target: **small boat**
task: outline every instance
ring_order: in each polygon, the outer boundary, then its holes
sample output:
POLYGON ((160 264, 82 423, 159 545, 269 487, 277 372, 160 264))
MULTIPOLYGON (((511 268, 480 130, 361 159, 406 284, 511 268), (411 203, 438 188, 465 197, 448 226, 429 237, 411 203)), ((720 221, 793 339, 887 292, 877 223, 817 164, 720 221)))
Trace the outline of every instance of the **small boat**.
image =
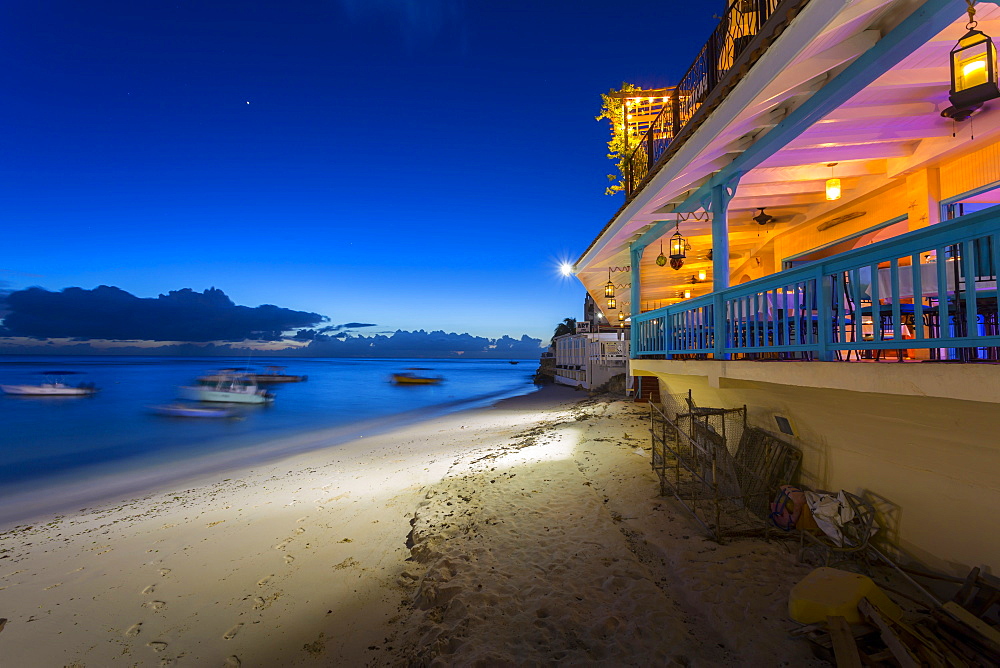
POLYGON ((178 402, 171 404, 150 406, 150 409, 156 414, 169 417, 219 418, 228 418, 237 417, 238 413, 231 408, 221 407, 202 406, 191 403, 178 402))
POLYGON ((412 373, 405 372, 403 373, 396 373, 392 374, 392 380, 395 384, 406 385, 420 385, 437 384, 443 381, 443 377, 439 376, 418 376, 412 373))
POLYGON ((246 376, 259 383, 277 383, 300 382, 306 381, 308 377, 305 375, 296 375, 284 373, 285 366, 279 366, 273 365, 265 367, 265 371, 261 373, 247 373, 246 376))
POLYGON ((192 386, 181 387, 181 393, 185 398, 197 401, 230 403, 261 404, 273 401, 274 394, 261 388, 253 381, 246 376, 241 374, 221 375, 214 384, 203 384, 192 386))
POLYGON ((198 378, 198 383, 204 385, 213 385, 234 375, 240 375, 258 384, 301 382, 306 381, 308 377, 304 375, 295 375, 283 373, 284 366, 267 366, 263 372, 246 369, 226 368, 205 375, 198 378))
POLYGON ((35 385, 0 385, 0 390, 9 395, 30 396, 91 396, 97 393, 98 389, 93 383, 80 383, 74 386, 65 383, 63 378, 80 372, 70 371, 45 371, 42 375, 49 376, 51 380, 35 385))

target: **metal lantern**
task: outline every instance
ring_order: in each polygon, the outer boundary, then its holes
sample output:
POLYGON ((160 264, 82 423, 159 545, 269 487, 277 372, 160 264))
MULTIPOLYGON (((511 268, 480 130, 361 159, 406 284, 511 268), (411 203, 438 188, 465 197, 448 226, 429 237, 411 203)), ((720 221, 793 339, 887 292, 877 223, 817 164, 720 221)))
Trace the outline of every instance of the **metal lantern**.
POLYGON ((616 308, 616 299, 613 297, 611 297, 607 299, 607 308, 610 310, 615 310, 616 308))
POLYGON ((658 256, 655 261, 658 266, 665 266, 667 263, 667 257, 663 253, 662 244, 662 240, 660 243, 660 252, 658 256))
POLYGON ((620 323, 625 321, 625 315, 623 310, 618 312, 618 320, 620 323))
POLYGON ((686 252, 687 244, 685 238, 679 233, 679 221, 678 223, 675 232, 671 237, 669 243, 670 254, 669 255, 671 268, 678 270, 683 266, 683 262, 686 257, 686 252))
POLYGON ((941 115, 959 121, 966 120, 988 100, 1000 97, 1000 88, 998 84, 996 48, 990 37, 981 31, 976 30, 977 23, 974 19, 975 11, 973 4, 969 1, 968 6, 969 21, 966 27, 968 31, 950 52, 951 88, 949 92, 949 99, 953 106, 943 111, 941 115))
POLYGON ((615 292, 614 285, 611 279, 611 270, 609 267, 609 279, 605 286, 605 297, 610 299, 615 297, 615 292))

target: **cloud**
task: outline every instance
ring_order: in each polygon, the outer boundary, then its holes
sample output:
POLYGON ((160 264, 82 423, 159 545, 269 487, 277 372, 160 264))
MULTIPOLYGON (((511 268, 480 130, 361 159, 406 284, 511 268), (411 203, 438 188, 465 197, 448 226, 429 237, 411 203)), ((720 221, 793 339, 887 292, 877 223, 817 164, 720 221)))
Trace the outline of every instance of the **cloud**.
POLYGON ((92 290, 73 287, 57 292, 34 288, 7 293, 0 308, 5 314, 0 335, 13 337, 169 341, 206 342, 210 341, 277 340, 282 332, 297 328, 312 327, 327 320, 319 314, 292 310, 270 305, 253 307, 237 306, 220 290, 212 288, 199 293, 187 288, 153 298, 140 298, 116 287, 102 285, 92 290))

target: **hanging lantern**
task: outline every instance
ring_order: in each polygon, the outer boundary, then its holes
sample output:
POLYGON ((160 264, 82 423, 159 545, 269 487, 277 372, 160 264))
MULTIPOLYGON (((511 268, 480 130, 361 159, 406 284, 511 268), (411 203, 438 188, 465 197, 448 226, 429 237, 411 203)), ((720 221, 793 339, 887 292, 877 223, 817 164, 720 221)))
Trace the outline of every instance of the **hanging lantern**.
POLYGON ((692 293, 690 289, 685 289, 683 293, 683 298, 687 299, 691 298, 692 293))
POLYGON ((658 256, 655 261, 657 265, 661 267, 667 265, 667 257, 663 254, 662 243, 661 239, 660 246, 660 252, 658 256))
POLYGON ((707 271, 704 269, 700 269, 698 272, 697 277, 699 281, 705 281, 707 278, 707 271))
POLYGON ((686 257, 686 241, 679 231, 679 221, 678 221, 675 232, 671 237, 669 242, 670 258, 670 265, 674 270, 678 270, 683 266, 683 262, 686 257))
POLYGON ((953 106, 943 111, 941 115, 959 121, 965 120, 986 101, 1000 97, 1000 89, 998 85, 996 48, 990 37, 981 31, 976 30, 977 23, 974 19, 975 11, 972 2, 967 0, 968 4, 969 21, 966 27, 968 31, 950 52, 951 76, 951 85, 949 99, 953 106))
MULTIPOLYGON (((839 200, 842 196, 841 181, 839 178, 830 177, 826 182, 825 186, 826 198, 829 201, 839 200)), ((831 175, 833 174, 833 167, 835 167, 837 163, 829 163, 828 165, 831 169, 831 175)))
POLYGON ((610 299, 615 297, 614 285, 611 279, 611 270, 609 267, 609 279, 605 286, 605 297, 610 299))
POLYGON ((607 299, 607 308, 610 310, 615 310, 616 308, 616 299, 613 297, 611 297, 607 299))
POLYGON ((625 315, 623 310, 618 312, 618 320, 621 324, 625 319, 625 315))

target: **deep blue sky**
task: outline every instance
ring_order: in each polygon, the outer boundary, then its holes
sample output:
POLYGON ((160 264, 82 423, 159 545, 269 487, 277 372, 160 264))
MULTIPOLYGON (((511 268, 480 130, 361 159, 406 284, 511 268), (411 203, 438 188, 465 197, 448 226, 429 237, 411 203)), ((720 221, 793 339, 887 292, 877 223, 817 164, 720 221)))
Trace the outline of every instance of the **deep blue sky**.
POLYGON ((441 329, 491 337, 526 334, 546 340, 561 318, 580 316, 583 291, 578 282, 556 275, 558 259, 575 259, 623 201, 603 194, 611 164, 605 157, 608 125, 596 122, 601 94, 627 80, 647 87, 675 84, 710 33, 725 2, 631 2, 626 5, 589 1, 361 0, 181 2, 7 0, 0 35, 0 289, 116 286, 144 298, 177 289, 219 287, 239 305, 269 304, 328 315, 333 323, 377 322, 380 330, 441 329))

